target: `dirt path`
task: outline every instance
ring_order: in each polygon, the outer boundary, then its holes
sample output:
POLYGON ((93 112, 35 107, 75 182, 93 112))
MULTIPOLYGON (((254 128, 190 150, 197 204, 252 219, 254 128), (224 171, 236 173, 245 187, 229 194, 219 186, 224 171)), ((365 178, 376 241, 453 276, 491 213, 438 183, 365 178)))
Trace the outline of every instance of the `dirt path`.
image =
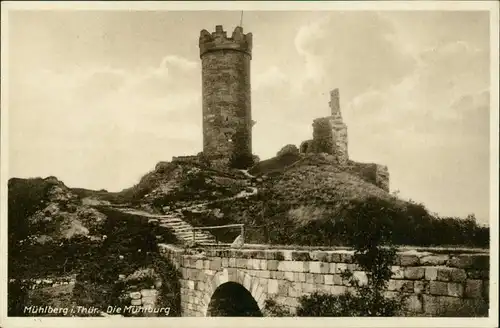
MULTIPOLYGON (((244 190, 237 194, 237 195, 213 201, 187 206, 177 210, 183 211, 184 210, 199 209, 215 203, 229 201, 241 198, 249 197, 258 193, 258 188, 254 187, 249 187, 250 191, 244 190)), ((158 218, 166 218, 171 217, 175 213, 169 214, 155 214, 140 210, 129 208, 123 208, 119 211, 130 214, 140 215, 145 217, 158 218)))

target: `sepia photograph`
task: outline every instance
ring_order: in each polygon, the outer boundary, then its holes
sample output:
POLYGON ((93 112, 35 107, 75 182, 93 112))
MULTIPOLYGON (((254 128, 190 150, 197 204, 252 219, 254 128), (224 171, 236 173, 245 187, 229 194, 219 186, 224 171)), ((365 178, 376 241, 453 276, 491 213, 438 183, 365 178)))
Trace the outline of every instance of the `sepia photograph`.
POLYGON ((460 2, 309 1, 295 2, 18 2, 2 2, 1 197, 1 251, 2 257, 0 327, 32 327, 172 325, 200 327, 242 326, 487 327, 498 325, 498 45, 499 3, 494 1, 460 2))

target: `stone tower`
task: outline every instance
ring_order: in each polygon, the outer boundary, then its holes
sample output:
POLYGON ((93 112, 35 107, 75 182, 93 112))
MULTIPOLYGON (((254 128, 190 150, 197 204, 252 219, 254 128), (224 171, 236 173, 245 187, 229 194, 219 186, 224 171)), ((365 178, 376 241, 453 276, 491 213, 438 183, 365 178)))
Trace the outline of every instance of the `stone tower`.
POLYGON ((335 156, 337 163, 343 165, 347 164, 349 158, 348 155, 348 146, 347 127, 343 120, 341 115, 338 89, 335 89, 330 92, 330 101, 329 103, 331 112, 330 116, 320 118, 313 120, 313 140, 309 142, 311 145, 311 151, 318 153, 327 153, 335 156))
POLYGON ((346 164, 349 158, 348 153, 348 142, 347 127, 342 118, 340 107, 339 89, 337 88, 330 92, 330 100, 329 104, 331 111, 332 132, 334 136, 334 144, 335 142, 334 151, 334 155, 336 155, 338 160, 340 164, 346 164))
POLYGON ((252 127, 254 123, 251 118, 251 101, 250 68, 252 45, 252 33, 244 34, 242 27, 236 27, 230 38, 220 25, 215 27, 215 32, 210 33, 205 30, 201 31, 199 40, 200 56, 202 63, 202 103, 203 125, 203 152, 205 156, 213 160, 221 161, 239 168, 245 168, 251 165, 252 159, 252 127))

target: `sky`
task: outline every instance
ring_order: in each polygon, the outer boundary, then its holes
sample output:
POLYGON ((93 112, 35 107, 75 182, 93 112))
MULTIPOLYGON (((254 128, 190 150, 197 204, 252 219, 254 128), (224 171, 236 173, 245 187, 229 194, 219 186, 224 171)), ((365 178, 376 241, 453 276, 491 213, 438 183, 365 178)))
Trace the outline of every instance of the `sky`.
MULTIPOLYGON (((389 166, 390 188, 401 196, 425 204, 428 209, 441 215, 463 217, 473 212, 482 223, 489 221, 490 52, 489 13, 478 11, 309 11, 285 12, 245 11, 243 18, 244 33, 253 33, 253 54, 251 66, 253 132, 253 151, 262 159, 270 158, 286 144, 299 144, 312 137, 312 120, 329 114, 329 91, 339 87, 342 114, 348 129, 350 159, 355 161, 380 163, 389 166)), ((173 155, 193 155, 202 150, 201 75, 198 40, 201 29, 212 31, 221 24, 229 35, 240 22, 240 11, 19 11, 9 13, 8 75, 9 177, 37 177, 56 176, 69 186, 118 191, 134 184, 159 161, 169 161, 173 155)))

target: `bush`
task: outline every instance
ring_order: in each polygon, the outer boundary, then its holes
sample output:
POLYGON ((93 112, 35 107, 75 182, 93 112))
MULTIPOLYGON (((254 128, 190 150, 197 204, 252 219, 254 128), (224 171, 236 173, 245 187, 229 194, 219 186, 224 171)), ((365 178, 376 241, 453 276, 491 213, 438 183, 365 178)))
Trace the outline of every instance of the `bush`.
MULTIPOLYGON (((147 282, 150 287, 154 282, 154 277, 150 275, 153 271, 162 281, 162 285, 160 289, 158 306, 171 307, 170 316, 180 315, 180 295, 179 274, 173 265, 159 254, 156 235, 160 233, 157 227, 145 224, 139 219, 125 218, 117 213, 109 215, 104 228, 108 237, 103 244, 98 261, 86 268, 79 277, 79 281, 90 281, 99 285, 106 285, 110 283, 112 292, 108 299, 108 304, 120 302, 119 296, 124 287, 121 282, 115 283, 120 274, 129 275, 143 268, 147 269, 144 276, 130 277, 134 280, 147 282)), ((164 238, 168 242, 177 242, 175 236, 167 234, 164 238)))
POLYGON ((283 317, 292 316, 291 313, 286 306, 279 304, 273 299, 266 299, 264 306, 264 312, 265 316, 274 317, 283 317))
MULTIPOLYGON (((489 228, 481 226, 477 223, 475 217, 471 215, 464 219, 458 218, 442 218, 431 215, 423 205, 410 202, 403 207, 392 200, 373 197, 362 200, 351 200, 346 204, 341 205, 322 201, 316 202, 322 206, 312 204, 310 208, 323 209, 323 214, 319 210, 313 215, 306 215, 306 219, 300 220, 289 214, 300 210, 300 206, 276 199, 272 194, 264 191, 261 198, 253 200, 260 202, 264 219, 257 224, 267 225, 271 237, 269 242, 277 244, 295 244, 309 246, 346 246, 352 243, 351 237, 359 231, 357 227, 362 221, 372 225, 376 223, 373 218, 383 221, 394 244, 399 245, 430 246, 448 246, 489 247, 489 228), (365 207, 366 216, 360 217, 358 211, 365 207)), ((263 228, 260 234, 264 235, 263 228)))
POLYGON ((27 304, 28 292, 28 285, 18 280, 12 281, 14 282, 9 282, 7 294, 8 294, 8 316, 24 316, 24 305, 27 304))
POLYGON ((344 294, 336 296, 317 292, 310 295, 303 296, 299 299, 300 305, 297 311, 297 316, 326 317, 339 316, 343 317, 352 316, 357 316, 360 308, 363 304, 358 304, 360 300, 357 298, 349 294, 344 294))
POLYGON ((162 280, 162 284, 159 291, 157 302, 157 307, 166 307, 170 308, 169 316, 181 316, 181 307, 180 280, 181 276, 180 273, 170 261, 157 254, 151 257, 151 265, 155 271, 158 273, 162 280))
POLYGON ((297 155, 299 154, 299 150, 296 146, 292 144, 287 144, 289 145, 284 146, 281 150, 277 152, 276 157, 280 157, 287 154, 297 155))
MULTIPOLYGON (((146 289, 155 284, 158 291, 156 303, 156 307, 161 308, 170 308, 168 316, 181 316, 180 297, 180 273, 170 261, 157 254, 151 254, 145 264, 143 268, 136 271, 125 280, 119 281, 112 286, 112 292, 108 300, 108 305, 113 305, 122 307, 130 305, 130 298, 127 296, 129 291, 136 291, 139 289, 146 289), (160 286, 157 285, 158 282, 162 282, 160 286), (133 289, 129 288, 133 285, 133 289)), ((134 313, 127 316, 136 316, 134 313)), ((163 316, 168 314, 162 312, 163 316)))
POLYGON ((231 156, 230 161, 229 163, 230 167, 238 169, 246 169, 250 168, 254 164, 254 160, 253 156, 249 155, 246 155, 234 154, 234 156, 231 156))
MULTIPOLYGON (((79 305, 95 306, 104 310, 108 305, 119 305, 121 286, 115 282, 120 274, 129 275, 141 267, 152 268, 160 275, 163 282, 161 301, 171 307, 170 315, 179 314, 178 303, 180 287, 176 271, 172 264, 160 256, 157 243, 157 236, 161 235, 165 242, 177 243, 175 236, 154 225, 144 223, 144 220, 122 213, 111 210, 104 211, 108 217, 98 232, 108 237, 103 241, 93 241, 83 237, 77 237, 56 241, 48 241, 43 245, 36 243, 15 243, 13 248, 9 248, 8 269, 8 278, 25 279, 73 274, 77 274, 77 281, 73 291, 73 300, 79 305)), ((9 286, 8 300, 9 306, 9 315, 26 315, 20 312, 25 304, 33 303, 26 293, 26 287, 14 281, 9 286)))
POLYGON ((23 179, 13 178, 8 181, 8 224, 9 244, 17 242, 19 240, 26 238, 32 231, 32 230, 27 219, 38 210, 42 208, 44 203, 47 199, 47 194, 52 184, 51 182, 40 178, 28 179, 23 179))

